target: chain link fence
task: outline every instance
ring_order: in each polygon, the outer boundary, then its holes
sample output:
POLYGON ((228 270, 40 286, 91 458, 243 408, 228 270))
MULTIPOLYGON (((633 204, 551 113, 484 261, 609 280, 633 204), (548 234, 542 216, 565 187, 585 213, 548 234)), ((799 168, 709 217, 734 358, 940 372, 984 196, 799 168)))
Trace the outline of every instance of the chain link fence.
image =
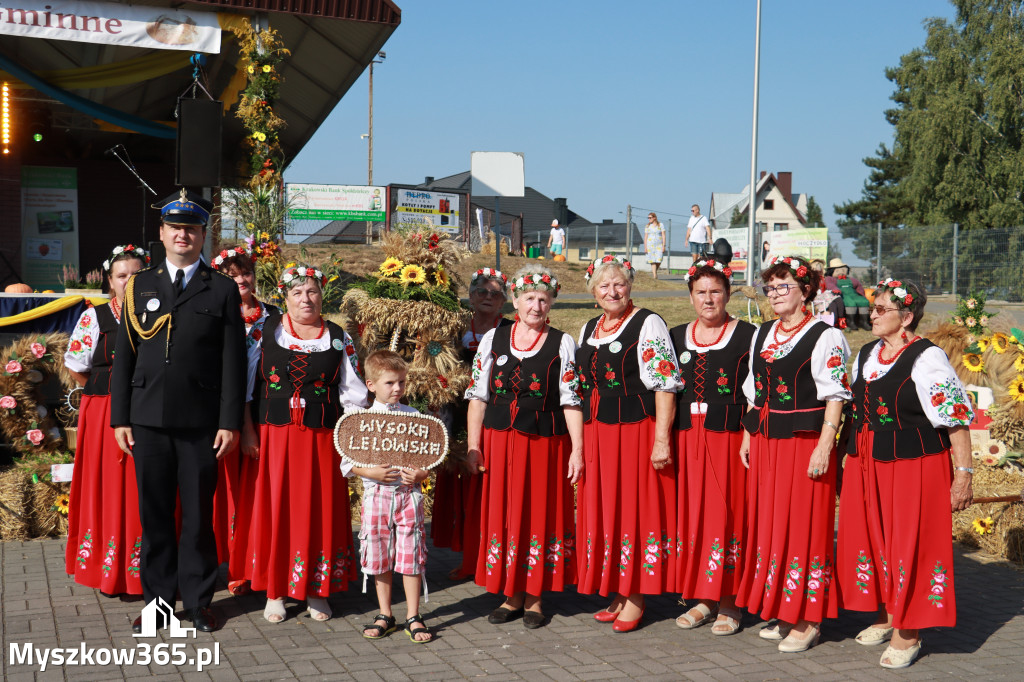
POLYGON ((884 228, 876 224, 843 226, 843 236, 854 239, 856 256, 870 263, 864 270, 877 280, 886 277, 913 279, 922 285, 927 293, 961 295, 976 291, 984 293, 988 299, 1015 302, 1024 301, 1024 226, 965 230, 955 224, 917 227, 884 228))

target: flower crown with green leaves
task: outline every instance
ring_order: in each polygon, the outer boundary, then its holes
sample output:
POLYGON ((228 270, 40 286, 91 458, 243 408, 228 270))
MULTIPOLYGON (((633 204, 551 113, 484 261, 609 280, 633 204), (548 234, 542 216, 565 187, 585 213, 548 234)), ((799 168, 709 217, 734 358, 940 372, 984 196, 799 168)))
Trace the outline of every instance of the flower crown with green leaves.
POLYGON ((705 267, 711 267, 715 270, 722 273, 726 278, 731 277, 733 273, 730 267, 726 266, 719 261, 713 259, 711 260, 700 260, 694 263, 689 269, 687 273, 683 276, 685 281, 689 282, 692 277, 697 274, 699 269, 705 267))
POLYGON ((811 270, 809 264, 796 257, 790 257, 774 256, 769 263, 770 268, 781 262, 788 265, 790 272, 794 279, 809 283, 811 270))
POLYGON ((511 286, 512 293, 516 295, 534 290, 539 291, 552 291, 554 296, 556 296, 560 288, 556 278, 548 274, 533 273, 522 276, 512 281, 511 286))
POLYGON ((472 276, 471 279, 470 288, 475 287, 478 281, 483 278, 500 278, 504 286, 508 286, 508 277, 499 270, 492 268, 486 267, 477 270, 472 276))
POLYGON ((903 282, 889 277, 877 284, 876 289, 885 289, 889 291, 891 300, 896 303, 901 304, 904 306, 909 306, 913 303, 914 299, 903 282))
POLYGON ((589 282, 596 268, 605 264, 617 261, 620 265, 626 269, 631 276, 634 274, 634 269, 630 261, 624 257, 618 256, 614 254, 607 254, 602 257, 594 260, 588 267, 585 276, 585 280, 589 282))
POLYGON ((219 269, 226 260, 243 255, 250 255, 250 250, 241 246, 233 247, 233 248, 221 251, 213 260, 213 264, 215 268, 219 269))
POLYGON ((311 267, 301 266, 286 268, 276 287, 283 292, 296 278, 312 278, 320 284, 321 290, 325 287, 327 282, 327 278, 321 270, 311 267))
POLYGON ((132 244, 114 246, 109 258, 103 261, 102 266, 104 271, 109 273, 114 261, 124 254, 128 254, 132 257, 136 257, 142 260, 148 265, 151 260, 150 256, 147 251, 140 246, 135 246, 132 244))

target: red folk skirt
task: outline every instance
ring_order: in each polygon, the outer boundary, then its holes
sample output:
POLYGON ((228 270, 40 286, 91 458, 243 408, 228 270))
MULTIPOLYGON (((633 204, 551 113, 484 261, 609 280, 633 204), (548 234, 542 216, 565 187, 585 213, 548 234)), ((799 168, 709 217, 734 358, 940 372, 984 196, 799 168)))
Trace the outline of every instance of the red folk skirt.
POLYGON ((470 475, 463 471, 453 471, 445 467, 438 470, 435 481, 435 491, 431 519, 431 537, 435 547, 444 547, 463 553, 459 574, 463 577, 472 576, 475 570, 481 531, 480 513, 482 492, 482 480, 480 475, 470 475))
POLYGON ((254 510, 256 483, 260 469, 260 459, 249 457, 238 451, 238 466, 232 482, 227 488, 232 510, 228 532, 227 555, 228 568, 227 572, 229 585, 245 579, 252 560, 250 552, 250 539, 254 510))
POLYGON ((357 574, 349 505, 348 481, 340 472, 340 460, 334 449, 332 429, 313 429, 298 425, 277 426, 261 425, 258 471, 254 492, 252 519, 249 535, 249 560, 245 577, 250 579, 254 590, 265 590, 269 599, 288 597, 304 601, 308 596, 326 597, 335 592, 344 591, 357 574))
POLYGON ((229 552, 234 523, 236 504, 236 496, 238 491, 240 462, 241 456, 240 451, 236 450, 227 454, 218 461, 218 477, 213 500, 213 525, 216 543, 218 562, 223 563, 229 561, 229 552))
MULTIPOLYGON (((836 568, 842 608, 856 611, 877 611, 880 605, 893 617, 894 627, 904 629, 954 626, 956 622, 950 493, 952 468, 950 452, 890 462, 875 461, 869 454, 847 457, 841 496, 836 568)), ((858 453, 871 453, 873 434, 866 426, 856 435, 858 453)))
POLYGON ((715 600, 735 594, 740 581, 745 519, 745 505, 747 472, 738 455, 744 432, 718 432, 704 430, 704 415, 692 415, 693 424, 690 429, 676 432, 675 454, 677 491, 677 527, 678 535, 676 588, 684 598, 715 600))
POLYGON ((84 396, 81 402, 74 470, 70 493, 69 530, 66 548, 66 571, 78 583, 110 595, 125 594, 142 595, 140 577, 141 529, 136 476, 133 458, 124 454, 117 445, 110 423, 110 396, 84 396))
POLYGON ((481 474, 483 495, 480 515, 483 540, 476 562, 475 582, 493 593, 501 592, 510 597, 521 591, 540 597, 543 591, 559 591, 576 582, 574 494, 567 477, 571 442, 569 436, 543 437, 523 434, 513 429, 500 431, 484 428, 482 447, 486 472, 481 474))
POLYGON ((747 523, 741 580, 737 594, 737 604, 767 620, 775 617, 790 624, 805 620, 817 623, 838 616, 838 602, 832 582, 835 517, 836 457, 833 451, 828 472, 816 481, 808 477, 807 470, 811 454, 818 441, 818 434, 801 432, 788 439, 769 439, 758 433, 752 435, 747 490, 747 523))
POLYGON ((617 594, 658 594, 674 591, 677 557, 676 518, 676 485, 672 468, 654 470, 650 460, 655 433, 655 419, 651 417, 641 422, 624 424, 605 424, 592 419, 584 425, 584 474, 579 488, 577 521, 578 591, 582 593, 617 594))

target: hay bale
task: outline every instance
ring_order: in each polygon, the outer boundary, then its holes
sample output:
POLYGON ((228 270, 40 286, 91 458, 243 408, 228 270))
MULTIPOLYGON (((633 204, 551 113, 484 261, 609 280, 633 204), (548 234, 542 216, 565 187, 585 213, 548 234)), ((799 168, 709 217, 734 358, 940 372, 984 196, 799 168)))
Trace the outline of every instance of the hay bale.
MULTIPOLYGON (((991 555, 1024 564, 1024 503, 986 503, 973 505, 969 509, 953 514, 953 538, 966 546, 980 548, 991 555), (995 524, 992 533, 981 535, 973 529, 973 520, 991 517, 995 524)), ((1024 476, 1016 471, 1003 468, 977 467, 973 479, 974 497, 983 497, 1019 495, 1024 487, 1024 476)))
POLYGON ((31 484, 31 474, 19 468, 10 468, 0 473, 0 540, 23 540, 31 537, 31 516, 28 504, 28 494, 31 484))
POLYGON ((65 535, 68 527, 67 517, 55 509, 54 504, 60 494, 68 492, 69 484, 56 484, 45 481, 31 485, 28 491, 28 503, 31 525, 30 531, 32 537, 51 537, 65 535))

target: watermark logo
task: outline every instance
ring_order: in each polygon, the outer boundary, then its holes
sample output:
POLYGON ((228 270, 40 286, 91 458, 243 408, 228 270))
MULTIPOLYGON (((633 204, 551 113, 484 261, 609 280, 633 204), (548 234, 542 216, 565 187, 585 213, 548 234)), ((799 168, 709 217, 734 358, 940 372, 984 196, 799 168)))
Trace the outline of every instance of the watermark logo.
POLYGON ((175 615, 173 607, 168 604, 160 597, 156 597, 145 606, 141 615, 141 632, 132 635, 137 638, 149 638, 156 637, 157 630, 161 628, 168 629, 170 637, 186 638, 191 634, 192 638, 196 638, 196 629, 182 627, 179 620, 175 615))

